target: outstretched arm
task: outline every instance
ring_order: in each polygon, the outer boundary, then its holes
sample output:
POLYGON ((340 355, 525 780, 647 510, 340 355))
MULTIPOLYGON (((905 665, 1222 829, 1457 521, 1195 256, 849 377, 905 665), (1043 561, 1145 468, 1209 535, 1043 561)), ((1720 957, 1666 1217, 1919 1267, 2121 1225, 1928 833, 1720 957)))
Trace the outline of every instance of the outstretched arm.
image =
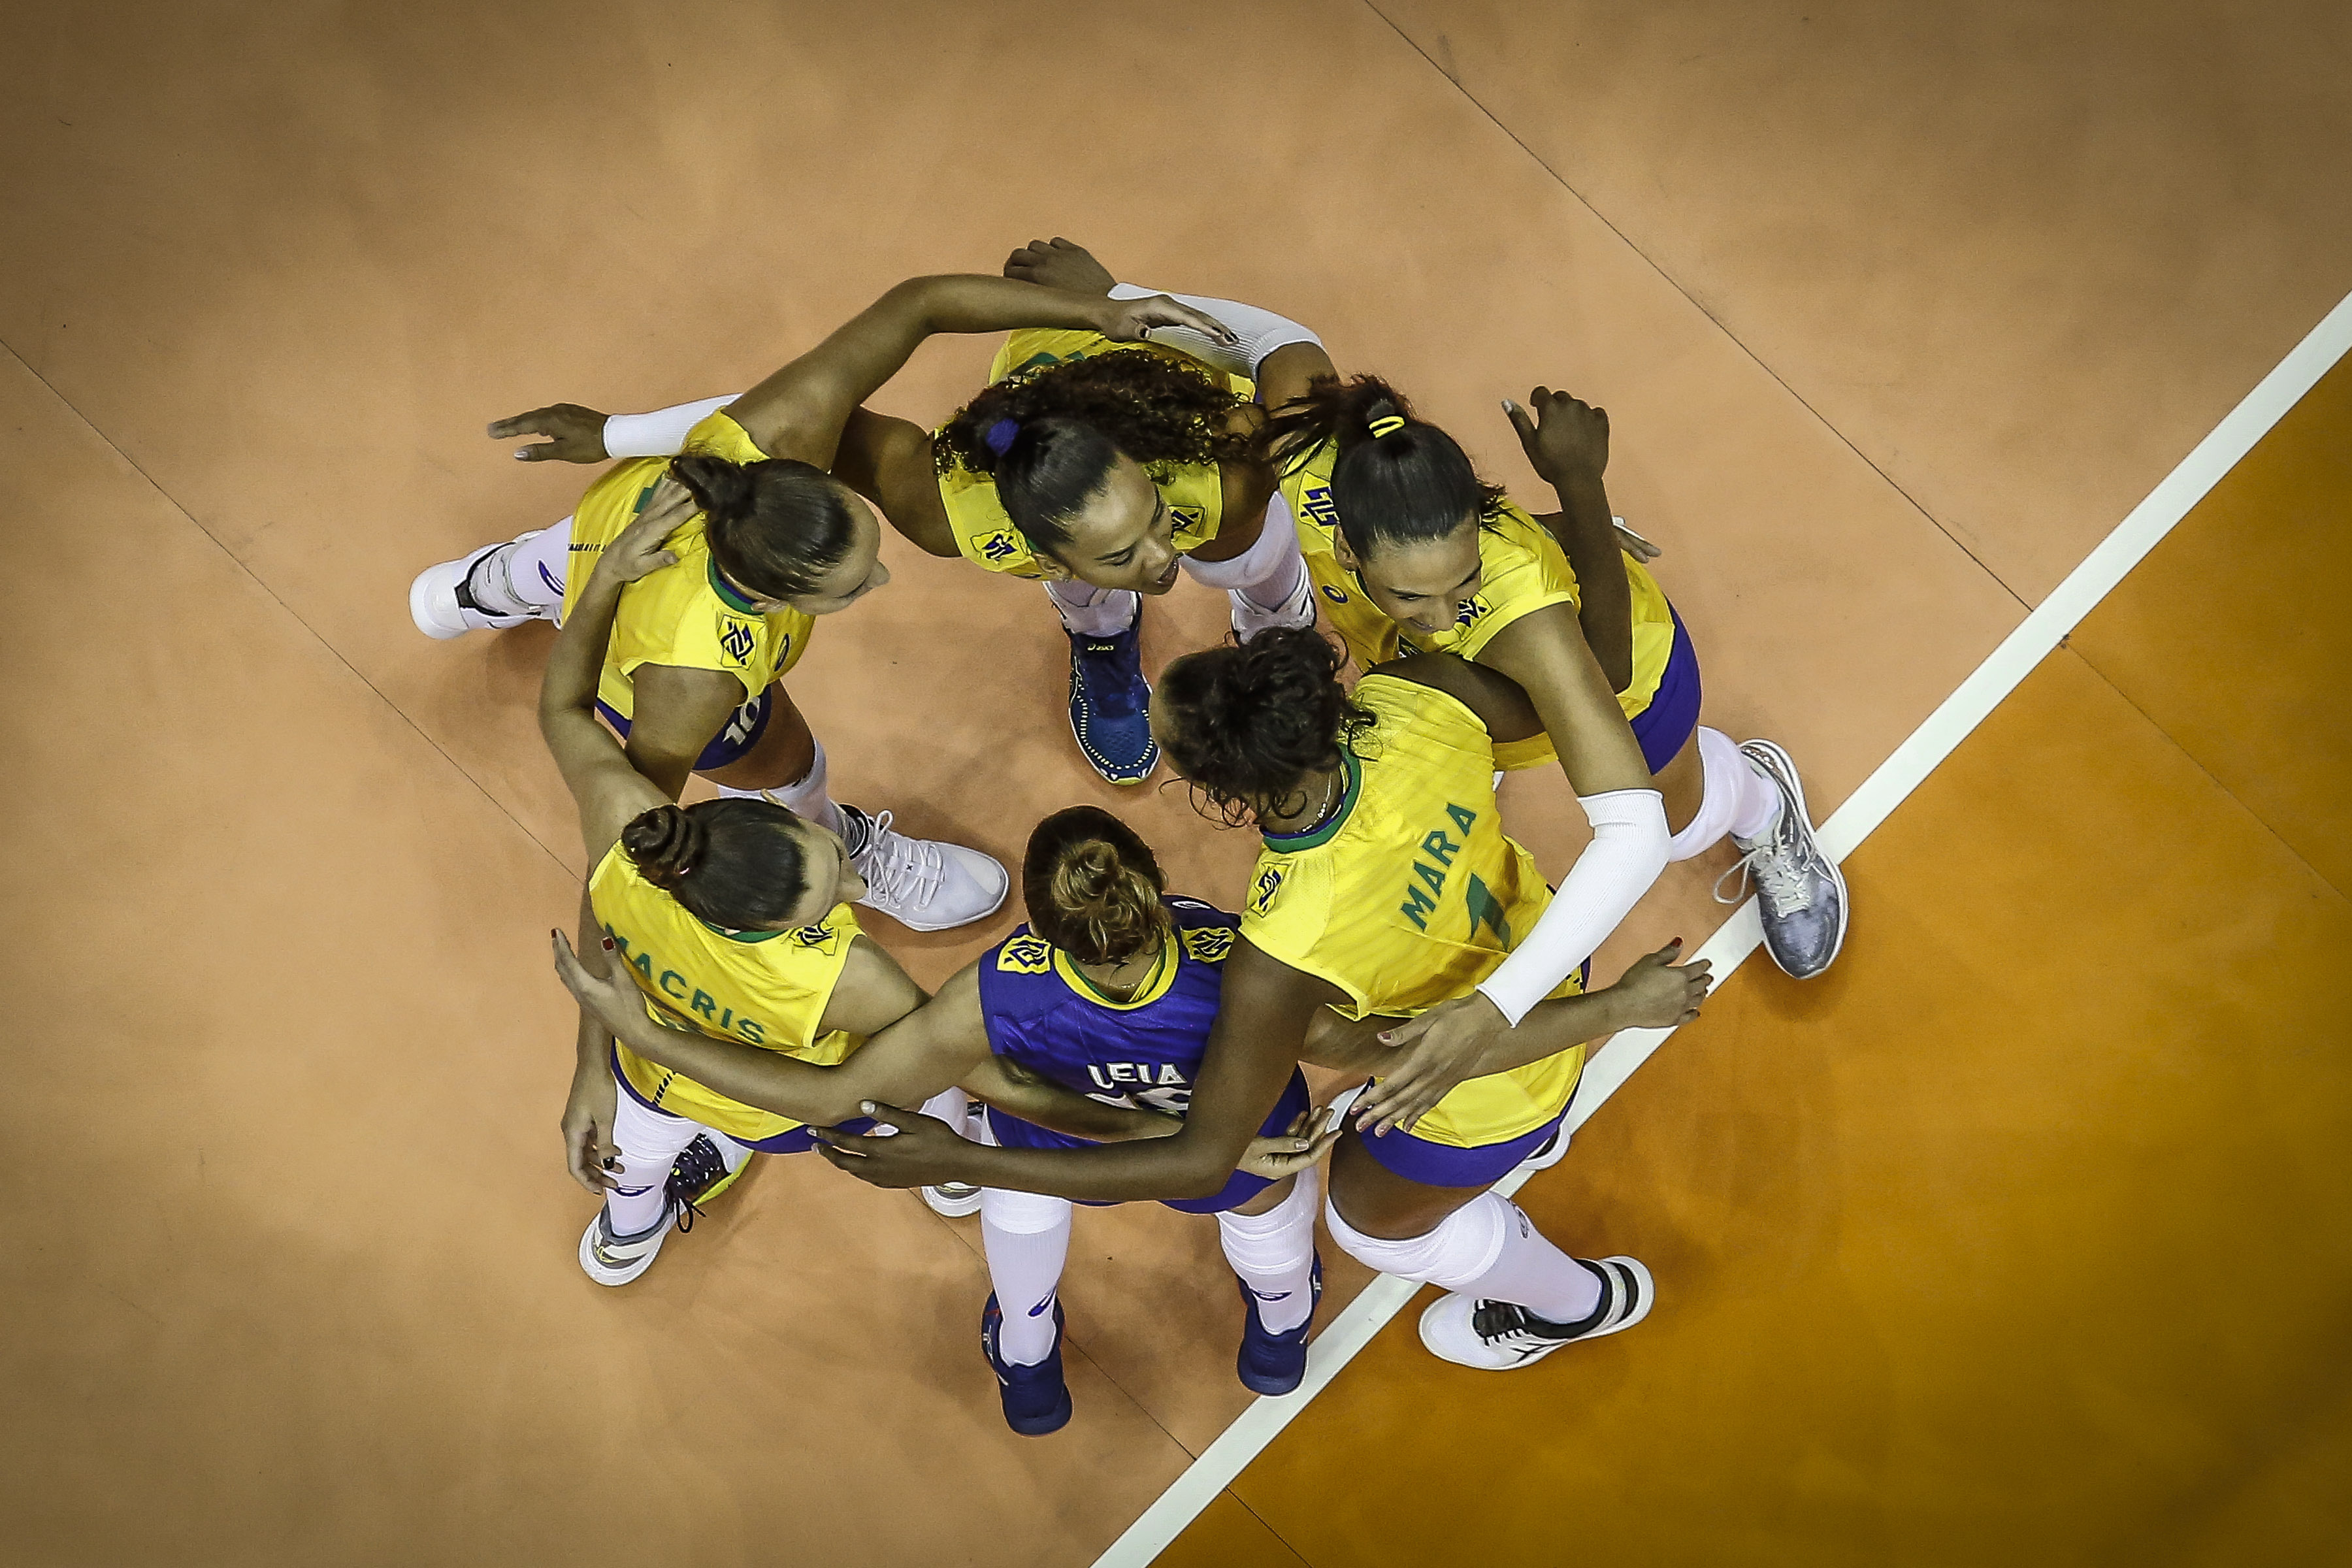
POLYGON ((826 1159, 875 1185, 912 1186, 958 1182, 1098 1200, 1205 1196, 1220 1189, 1245 1155, 1293 1071, 1314 1009, 1340 996, 1337 990, 1268 956, 1243 938, 1225 963, 1223 999, 1184 1123, 1170 1136, 1081 1150, 992 1149, 971 1144, 887 1103, 874 1101, 869 1115, 906 1131, 892 1138, 819 1133, 826 1159))

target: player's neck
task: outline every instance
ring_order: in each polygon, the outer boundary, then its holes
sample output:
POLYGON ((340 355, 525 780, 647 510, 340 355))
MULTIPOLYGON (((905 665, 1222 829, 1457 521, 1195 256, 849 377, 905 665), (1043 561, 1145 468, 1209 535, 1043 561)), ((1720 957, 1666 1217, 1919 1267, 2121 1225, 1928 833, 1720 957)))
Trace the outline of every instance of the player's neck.
POLYGON ((1282 813, 1262 812, 1257 818, 1262 832, 1280 836, 1307 833, 1323 825, 1337 809, 1345 788, 1345 773, 1340 768, 1313 772, 1303 776, 1297 788, 1283 804, 1296 808, 1282 813))

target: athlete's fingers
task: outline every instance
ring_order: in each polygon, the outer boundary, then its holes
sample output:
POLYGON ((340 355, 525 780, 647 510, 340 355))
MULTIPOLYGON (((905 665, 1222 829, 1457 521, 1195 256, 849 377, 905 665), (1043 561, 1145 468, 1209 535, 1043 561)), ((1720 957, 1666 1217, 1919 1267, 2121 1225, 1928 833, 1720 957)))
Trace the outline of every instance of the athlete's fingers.
POLYGON ((1501 405, 1523 443, 1530 442, 1536 437, 1536 426, 1528 412, 1515 400, 1506 398, 1501 401, 1501 405))
POLYGON ((919 1110, 909 1110, 885 1103, 868 1100, 860 1102, 861 1112, 880 1125, 888 1126, 902 1134, 918 1127, 926 1120, 919 1110))
POLYGON ((490 438, 502 440, 522 436, 554 436, 561 433, 553 423, 562 417, 561 410, 556 405, 537 409, 493 422, 488 427, 487 434, 490 438))
POLYGON ((1376 1037, 1384 1046, 1400 1047, 1410 1045, 1431 1027, 1433 1021, 1432 1014, 1426 1013, 1403 1020, 1376 1037))

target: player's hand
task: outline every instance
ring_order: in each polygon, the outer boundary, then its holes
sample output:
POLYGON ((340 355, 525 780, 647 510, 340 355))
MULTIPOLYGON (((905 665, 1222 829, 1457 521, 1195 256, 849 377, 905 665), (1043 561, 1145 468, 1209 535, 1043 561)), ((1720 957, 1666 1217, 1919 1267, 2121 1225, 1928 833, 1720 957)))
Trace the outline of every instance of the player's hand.
POLYGON ((1452 1089, 1468 1078, 1478 1076, 1486 1048, 1512 1027, 1497 1005, 1482 993, 1475 991, 1468 995, 1441 1003, 1416 1016, 1393 1025, 1380 1037, 1391 1051, 1390 1061, 1379 1069, 1380 1080, 1366 1089, 1354 1108, 1360 1132, 1377 1137, 1399 1127, 1408 1131, 1452 1089))
POLYGON ((518 448, 513 457, 521 461, 560 460, 582 464, 607 461, 604 439, 606 414, 577 405, 559 404, 503 419, 488 426, 488 435, 494 440, 508 440, 537 435, 550 439, 518 448))
POLYGON ((1117 280, 1087 249, 1059 236, 1050 241, 1034 239, 1011 254, 1003 269, 1004 277, 1079 294, 1108 295, 1117 280))
POLYGON ((1329 1107, 1316 1106, 1297 1117, 1285 1135, 1254 1138, 1237 1169, 1242 1173, 1278 1182, 1315 1164, 1343 1131, 1340 1125, 1323 1126, 1329 1107))
POLYGON ((1627 1003, 1631 1011, 1628 1026, 1669 1029, 1696 1018, 1711 987, 1711 961, 1700 960, 1685 964, 1675 963, 1683 946, 1679 936, 1664 947, 1636 961, 1611 989, 1627 1003))
POLYGON ((612 1173, 619 1167, 619 1152, 611 1136, 617 1106, 617 1087, 609 1070, 600 1062, 593 1069, 577 1072, 561 1121, 569 1173, 584 1189, 600 1196, 619 1183, 612 1173))
POLYGON ((1221 321, 1162 294, 1138 299, 1104 300, 1100 329, 1103 335, 1114 342, 1140 342, 1152 329, 1177 326, 1192 328, 1223 345, 1234 345, 1238 340, 1221 321))
POLYGON ((1657 559, 1664 553, 1662 547, 1625 525, 1622 520, 1612 520, 1613 531, 1620 550, 1645 564, 1657 559))
POLYGON ((1538 386, 1531 392, 1528 407, 1506 398, 1502 405, 1517 434, 1526 455, 1539 478, 1557 488, 1575 479, 1597 478, 1604 472, 1608 459, 1609 423, 1605 410, 1581 402, 1571 395, 1538 386))
POLYGON ((666 473, 632 522, 601 552, 595 569, 598 574, 625 584, 634 582, 677 563, 677 553, 664 547, 669 536, 696 515, 700 508, 690 490, 674 477, 666 473))
POLYGON ((861 1110, 877 1123, 877 1133, 862 1135, 844 1132, 837 1129, 813 1127, 809 1130, 824 1159, 870 1184, 891 1188, 908 1188, 973 1180, 966 1162, 975 1147, 944 1122, 916 1111, 871 1101, 861 1103, 861 1110))
MULTIPOLYGON (((600 977, 590 972, 575 953, 564 932, 551 931, 556 973, 582 1007, 614 1033, 630 1018, 632 1008, 642 1011, 642 995, 634 981, 623 975, 617 963, 608 958, 609 975, 600 977)), ((610 938, 605 938, 603 944, 609 953, 614 947, 610 938)))

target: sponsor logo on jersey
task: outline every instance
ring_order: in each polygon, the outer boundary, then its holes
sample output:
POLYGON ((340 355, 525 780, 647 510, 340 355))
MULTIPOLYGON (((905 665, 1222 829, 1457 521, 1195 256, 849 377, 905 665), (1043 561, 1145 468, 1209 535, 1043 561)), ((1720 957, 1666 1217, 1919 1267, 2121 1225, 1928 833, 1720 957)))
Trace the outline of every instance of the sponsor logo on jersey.
POLYGON ((1319 591, 1333 604, 1344 604, 1349 601, 1349 595, 1346 591, 1335 585, 1324 584, 1319 591))
POLYGON ((1000 529, 979 542, 978 550, 982 558, 991 562, 1004 562, 1012 559, 1019 553, 1021 544, 1013 531, 1000 529))
POLYGON ((723 652, 737 664, 747 664, 757 645, 757 633, 749 623, 730 618, 722 618, 719 643, 723 652))
POLYGON ((1235 934, 1229 927, 1200 927, 1186 931, 1183 935, 1183 947, 1196 961, 1211 963, 1221 963, 1230 953, 1235 934))
POLYGON ((1050 943, 1033 934, 1021 934, 1007 940, 1001 947, 997 963, 999 971, 1011 973, 1045 973, 1051 969, 1052 949, 1050 943))
POLYGON ((1285 872, 1281 868, 1267 868, 1258 874, 1252 886, 1248 907, 1250 913, 1264 914, 1274 900, 1284 879, 1285 872))

